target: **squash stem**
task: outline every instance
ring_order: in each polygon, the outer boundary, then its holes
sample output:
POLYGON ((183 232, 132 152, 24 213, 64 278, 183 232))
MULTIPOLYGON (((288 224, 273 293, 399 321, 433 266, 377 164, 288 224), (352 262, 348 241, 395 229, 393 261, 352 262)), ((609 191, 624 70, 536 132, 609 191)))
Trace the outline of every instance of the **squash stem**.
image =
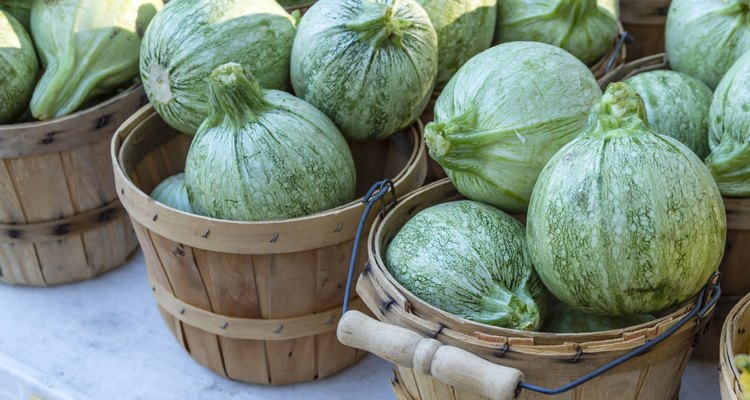
POLYGON ((503 326, 523 330, 535 330, 540 328, 542 320, 539 310, 530 295, 529 296, 512 292, 498 284, 493 289, 493 294, 481 298, 481 306, 484 311, 481 316, 473 316, 475 321, 497 326, 503 326))
POLYGON ((405 32, 411 25, 410 21, 399 19, 394 16, 394 12, 393 5, 388 5, 377 12, 375 16, 371 18, 366 18, 362 21, 350 23, 345 26, 349 29, 361 33, 366 40, 374 40, 376 48, 380 48, 390 39, 397 47, 403 47, 403 37, 405 32))
POLYGON ((228 63, 215 68, 212 72, 209 87, 210 112, 206 122, 211 125, 216 125, 227 119, 238 128, 244 126, 247 121, 257 120, 258 114, 271 105, 264 98, 264 91, 251 74, 245 72, 242 66, 236 63, 228 63))
POLYGON ((593 107, 586 126, 582 132, 580 137, 589 138, 609 138, 631 136, 652 133, 648 125, 644 102, 634 89, 626 83, 618 82, 609 85, 600 102, 593 107))

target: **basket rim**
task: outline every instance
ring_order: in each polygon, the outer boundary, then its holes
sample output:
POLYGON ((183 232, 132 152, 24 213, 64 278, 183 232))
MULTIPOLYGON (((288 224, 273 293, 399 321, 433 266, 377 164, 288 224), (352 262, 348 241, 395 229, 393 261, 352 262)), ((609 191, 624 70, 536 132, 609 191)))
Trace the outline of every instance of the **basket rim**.
MULTIPOLYGON (((420 205, 419 197, 432 190, 451 190, 455 196, 461 196, 447 178, 421 188, 400 199, 396 207, 383 218, 379 217, 372 226, 368 241, 370 269, 384 292, 395 297, 401 297, 404 303, 402 308, 413 317, 439 324, 463 335, 480 341, 489 338, 498 337, 553 341, 563 344, 576 343, 582 346, 592 343, 622 339, 624 344, 640 338, 646 339, 659 334, 673 325, 693 308, 694 303, 690 300, 673 312, 649 322, 621 329, 584 333, 554 333, 517 330, 492 326, 470 321, 441 310, 420 299, 411 293, 396 281, 385 266, 382 252, 378 245, 382 238, 384 226, 393 220, 396 208, 416 207, 413 203, 420 205), (441 317, 439 322, 414 312, 417 308, 441 317)), ((525 343, 521 340, 514 348, 556 346, 525 343)), ((360 297, 365 297, 361 292, 360 297)))
MULTIPOLYGON (((134 183, 125 171, 122 156, 125 142, 140 126, 153 118, 160 118, 153 107, 147 104, 121 125, 114 135, 111 145, 111 152, 117 192, 130 217, 150 230, 166 237, 174 237, 174 234, 164 235, 164 221, 187 221, 187 225, 209 227, 210 234, 223 230, 248 232, 255 231, 264 233, 265 242, 255 244, 263 247, 266 253, 281 253, 302 251, 320 247, 320 243, 308 248, 297 244, 293 246, 280 244, 274 237, 267 237, 269 232, 276 230, 290 232, 303 230, 302 225, 330 219, 334 222, 330 233, 336 233, 335 237, 323 241, 325 246, 337 244, 353 239, 356 227, 336 227, 340 220, 347 217, 358 220, 366 206, 359 197, 343 205, 313 214, 291 219, 260 221, 238 221, 218 219, 184 212, 169 207, 154 200, 134 183), (159 223, 152 219, 134 211, 136 202, 140 202, 150 209, 150 215, 158 215, 159 223)), ((423 125, 418 119, 407 128, 403 129, 414 141, 407 163, 392 180, 397 190, 407 184, 409 180, 415 176, 417 181, 425 178, 421 167, 426 163, 426 145, 423 139, 423 125)), ((250 251, 247 247, 253 247, 253 243, 246 243, 243 247, 214 243, 209 247, 215 251, 223 251, 240 254, 256 254, 256 251, 250 251)), ((206 237, 201 233, 179 235, 179 241, 193 247, 206 248, 206 237)))
POLYGON ((723 324, 720 339, 720 347, 719 358, 721 370, 720 377, 720 383, 723 393, 725 389, 728 394, 736 396, 733 400, 743 398, 743 392, 739 384, 739 372, 735 363, 734 358, 736 354, 733 344, 735 340, 736 332, 735 326, 739 318, 746 314, 750 308, 750 294, 747 294, 733 307, 727 316, 723 324))

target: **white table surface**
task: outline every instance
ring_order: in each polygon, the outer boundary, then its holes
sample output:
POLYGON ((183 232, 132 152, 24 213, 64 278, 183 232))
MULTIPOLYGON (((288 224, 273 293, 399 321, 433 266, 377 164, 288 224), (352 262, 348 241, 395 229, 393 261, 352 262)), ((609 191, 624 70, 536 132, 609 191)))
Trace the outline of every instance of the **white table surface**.
MULTIPOLYGON (((143 254, 137 253, 123 267, 91 281, 50 288, 31 288, 0 285, 0 400, 25 400, 32 394, 49 400, 128 399, 160 400, 205 399, 217 400, 336 399, 394 399, 389 383, 392 365, 373 356, 368 357, 354 367, 335 376, 319 382, 279 387, 265 387, 228 381, 195 363, 182 349, 166 328, 157 310, 147 282, 143 254)), ((714 362, 693 360, 683 380, 681 400, 719 400, 718 373, 714 362)))

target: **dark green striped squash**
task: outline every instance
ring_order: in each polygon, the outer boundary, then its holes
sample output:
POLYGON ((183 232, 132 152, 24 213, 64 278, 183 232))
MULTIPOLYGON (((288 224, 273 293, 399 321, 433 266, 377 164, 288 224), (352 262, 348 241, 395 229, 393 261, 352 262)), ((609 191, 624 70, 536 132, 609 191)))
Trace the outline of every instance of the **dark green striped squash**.
POLYGON ((27 108, 36 83, 39 65, 32 40, 21 24, 7 12, 0 10, 0 124, 11 123, 27 108))

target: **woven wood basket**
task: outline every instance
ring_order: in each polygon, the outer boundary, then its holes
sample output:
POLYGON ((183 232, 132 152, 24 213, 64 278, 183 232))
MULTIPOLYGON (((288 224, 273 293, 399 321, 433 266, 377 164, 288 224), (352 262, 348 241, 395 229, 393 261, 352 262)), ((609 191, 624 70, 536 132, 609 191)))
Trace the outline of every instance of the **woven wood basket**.
MULTIPOLYGON (((277 385, 325 378, 358 361, 366 353, 340 345, 335 336, 355 233, 364 205, 359 201, 303 218, 264 222, 245 222, 218 220, 180 212, 153 201, 147 194, 163 179, 183 170, 191 138, 172 129, 149 106, 141 110, 125 123, 115 135, 112 146, 117 191, 131 218, 146 259, 148 273, 161 314, 175 337, 196 361, 223 376, 242 381, 277 385)), ((357 166, 358 196, 363 195, 371 183, 386 177, 393 179, 397 193, 407 193, 421 186, 425 175, 426 161, 420 123, 381 142, 358 142, 350 145, 357 166)))
MULTIPOLYGON (((701 343, 696 351, 697 355, 717 359, 719 350, 716 346, 723 320, 732 304, 736 303, 739 298, 750 292, 750 275, 747 271, 747 260, 750 260, 750 199, 724 197, 724 204, 727 216, 727 242, 723 260, 719 270, 722 274, 722 292, 723 298, 706 333, 707 339, 701 343)), ((665 69, 669 69, 669 63, 664 53, 646 57, 620 66, 599 80, 600 85, 603 89, 609 83, 623 80, 643 72, 665 69)))
POLYGON ((671 0, 620 0, 621 12, 621 20, 625 30, 634 38, 633 43, 628 45, 627 61, 640 59, 644 57, 656 54, 663 53, 665 49, 665 26, 667 13, 670 6, 671 0))
MULTIPOLYGON (((476 323, 448 314, 418 299, 394 280, 384 265, 384 254, 390 241, 406 222, 420 211, 436 204, 462 199, 453 185, 446 179, 424 187, 403 198, 385 217, 377 220, 368 238, 369 265, 359 280, 356 290, 382 324, 355 312, 347 313, 339 326, 339 338, 345 343, 369 350, 398 364, 394 389, 400 399, 419 399, 475 400, 488 399, 475 393, 493 393, 493 399, 512 399, 519 380, 544 387, 556 388, 583 376, 648 341, 673 326, 693 308, 691 304, 649 323, 625 329, 585 334, 556 334, 510 330, 476 323), (425 373, 441 377, 439 381, 425 373)), ((647 352, 568 392, 555 396, 542 395, 523 390, 517 398, 525 400, 548 399, 589 400, 594 399, 623 399, 634 400, 675 399, 678 393, 681 377, 692 351, 692 346, 705 323, 705 319, 688 321, 673 334, 647 352)))
POLYGON ((721 396, 723 400, 744 400, 747 394, 743 392, 739 384, 739 373, 734 360, 735 355, 740 354, 747 354, 750 350, 750 293, 739 301, 730 312, 725 321, 721 333, 720 364, 720 380, 721 396))
POLYGON ((116 195, 108 151, 112 135, 118 126, 147 101, 139 84, 92 108, 61 118, 49 121, 0 126, 0 189, 0 281, 9 284, 47 286, 89 279, 121 265, 137 246, 137 241, 124 211, 116 195))

